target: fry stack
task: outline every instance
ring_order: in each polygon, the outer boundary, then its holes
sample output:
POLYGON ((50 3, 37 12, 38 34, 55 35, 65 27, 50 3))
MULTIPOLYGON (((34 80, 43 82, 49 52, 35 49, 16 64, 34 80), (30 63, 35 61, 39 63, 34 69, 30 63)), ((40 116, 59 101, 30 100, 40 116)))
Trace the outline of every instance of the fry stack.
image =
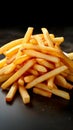
POLYGON ((5 99, 7 102, 11 102, 13 99, 17 91, 18 91, 21 97, 24 104, 30 103, 30 96, 28 90, 28 89, 32 89, 32 93, 39 94, 37 95, 45 96, 51 98, 53 94, 62 98, 67 99, 65 100, 70 100, 70 95, 68 91, 69 90, 70 91, 73 87, 73 85, 69 82, 73 82, 73 66, 72 55, 70 59, 70 54, 66 55, 65 54, 62 50, 60 46, 63 42, 64 41, 64 37, 55 37, 55 35, 54 34, 50 34, 47 28, 41 28, 41 33, 37 34, 34 34, 34 28, 32 27, 28 27, 25 34, 23 38, 21 38, 11 41, 8 43, 7 43, 0 48, 0 55, 3 54, 4 56, 4 58, 0 60, 0 79, 1 89, 5 91, 6 89, 7 93, 5 99))

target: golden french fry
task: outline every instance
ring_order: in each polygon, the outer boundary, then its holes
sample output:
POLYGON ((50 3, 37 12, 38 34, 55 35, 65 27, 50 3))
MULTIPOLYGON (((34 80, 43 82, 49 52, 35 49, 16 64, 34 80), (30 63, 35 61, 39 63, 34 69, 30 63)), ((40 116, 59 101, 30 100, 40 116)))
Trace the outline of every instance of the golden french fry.
POLYGON ((56 37, 52 38, 52 39, 55 44, 55 46, 60 46, 61 43, 64 42, 64 37, 56 37))
POLYGON ((29 60, 30 58, 31 57, 26 55, 22 55, 20 56, 13 61, 14 64, 17 65, 23 63, 25 61, 29 60))
POLYGON ((39 45, 44 45, 44 43, 40 35, 36 35, 35 38, 37 41, 39 45))
POLYGON ((36 62, 34 61, 36 60, 32 59, 28 61, 27 61, 22 68, 21 68, 15 73, 6 81, 1 85, 2 90, 3 89, 6 89, 8 87, 13 83, 21 76, 32 66, 34 66, 32 65, 36 62))
POLYGON ((17 83, 13 83, 13 85, 11 86, 9 91, 6 96, 6 101, 8 102, 12 101, 14 97, 17 90, 17 83))
POLYGON ((50 92, 53 94, 68 100, 70 100, 70 96, 68 92, 55 88, 50 89, 47 87, 48 86, 43 83, 40 83, 36 85, 36 87, 50 92))
POLYGON ((9 64, 14 63, 12 62, 16 59, 16 55, 11 56, 13 57, 6 57, 6 63, 9 64))
POLYGON ((16 46, 15 46, 8 50, 9 51, 4 52, 4 55, 8 57, 11 57, 16 54, 21 46, 21 44, 16 46))
POLYGON ((40 76, 35 79, 31 82, 26 85, 27 90, 28 89, 31 88, 37 84, 42 82, 52 77, 53 76, 55 76, 60 73, 66 70, 67 68, 67 66, 62 66, 57 68, 53 70, 52 69, 49 73, 48 71, 47 73, 40 76))
POLYGON ((68 66, 71 71, 73 72, 73 61, 69 59, 69 57, 63 53, 64 52, 60 49, 59 48, 59 53, 58 54, 60 55, 58 55, 61 59, 64 64, 68 66))
POLYGON ((6 62, 6 58, 2 58, 4 59, 0 60, 0 67, 1 69, 4 65, 5 67, 6 62))
POLYGON ((60 61, 59 58, 54 56, 45 54, 37 51, 31 50, 25 50, 25 54, 29 55, 30 56, 35 57, 42 58, 48 61, 55 62, 53 63, 58 63, 60 61))
POLYGON ((34 69, 40 72, 47 72, 46 66, 45 68, 44 66, 37 64, 36 63, 33 67, 34 69))
POLYGON ((66 78, 61 75, 57 75, 55 78, 55 83, 61 87, 63 87, 67 89, 72 89, 73 87, 73 85, 72 85, 66 81, 68 80, 64 79, 66 78))
POLYGON ((18 84, 23 86, 24 84, 24 80, 23 76, 19 78, 17 82, 18 84))
POLYGON ((28 27, 28 28, 24 36, 22 44, 23 43, 27 43, 30 39, 31 35, 32 35, 33 31, 34 28, 32 27, 28 27))
POLYGON ((54 46, 50 36, 48 30, 45 28, 41 28, 42 31, 44 35, 45 40, 47 41, 48 45, 49 46, 53 47, 54 46))
POLYGON ((71 53, 67 53, 67 55, 72 61, 73 59, 73 52, 69 52, 71 53))
POLYGON ((29 44, 33 44, 37 45, 38 44, 36 39, 35 38, 31 36, 31 38, 29 42, 31 43, 29 44))
POLYGON ((41 45, 41 46, 38 44, 34 45, 36 44, 32 44, 28 43, 29 44, 24 43, 22 49, 21 47, 21 51, 25 51, 25 49, 31 49, 42 52, 48 54, 55 56, 60 57, 60 53, 59 55, 60 51, 59 53, 60 50, 57 48, 50 47, 41 45))
POLYGON ((55 38, 55 35, 53 34, 49 34, 51 38, 51 39, 55 38))
POLYGON ((36 61, 40 64, 50 69, 54 69, 55 68, 54 64, 53 64, 50 62, 44 59, 38 58, 36 58, 36 61))
POLYGON ((49 89, 52 89, 54 86, 54 82, 55 76, 52 77, 47 80, 47 85, 49 89))
POLYGON ((23 101, 24 104, 30 103, 30 96, 24 86, 19 85, 19 92, 23 101))
POLYGON ((0 78, 0 83, 2 83, 8 79, 13 75, 13 71, 12 73, 6 74, 1 75, 0 78))
POLYGON ((7 43, 0 48, 0 54, 2 54, 13 47, 18 45, 22 43, 23 39, 24 38, 19 38, 21 39, 17 39, 12 41, 8 43, 7 43))
POLYGON ((37 77, 33 75, 27 75, 29 76, 25 76, 24 79, 25 83, 28 83, 32 81, 37 77))
POLYGON ((42 89, 34 87, 33 89, 33 93, 38 94, 42 96, 49 97, 49 99, 52 95, 52 93, 48 91, 45 91, 42 89))
POLYGON ((14 63, 10 63, 12 64, 7 65, 0 69, 0 75, 5 74, 11 73, 15 68, 15 64, 14 63))
POLYGON ((39 72, 38 71, 33 69, 34 68, 31 68, 30 67, 29 72, 35 76, 39 76, 39 72))

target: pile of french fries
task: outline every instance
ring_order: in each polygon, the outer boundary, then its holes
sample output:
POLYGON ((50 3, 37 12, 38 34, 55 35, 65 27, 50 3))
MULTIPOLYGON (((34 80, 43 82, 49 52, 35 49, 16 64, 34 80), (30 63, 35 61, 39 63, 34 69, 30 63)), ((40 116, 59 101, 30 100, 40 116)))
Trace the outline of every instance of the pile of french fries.
POLYGON ((34 33, 34 28, 32 27, 28 27, 25 34, 24 33, 24 37, 11 41, 0 47, 0 55, 4 55, 4 58, 0 60, 0 83, 1 89, 5 91, 6 89, 7 93, 5 99, 6 102, 10 102, 14 100, 13 99, 17 91, 18 91, 21 97, 24 104, 30 103, 30 95, 28 91, 28 89, 32 89, 32 92, 39 95, 51 98, 53 94, 60 97, 65 99, 70 100, 70 95, 68 91, 72 90, 73 86, 72 84, 73 80, 73 55, 72 53, 66 54, 63 52, 60 45, 64 42, 64 37, 56 37, 54 34, 50 34, 46 27, 41 28, 41 33, 35 34, 34 33))

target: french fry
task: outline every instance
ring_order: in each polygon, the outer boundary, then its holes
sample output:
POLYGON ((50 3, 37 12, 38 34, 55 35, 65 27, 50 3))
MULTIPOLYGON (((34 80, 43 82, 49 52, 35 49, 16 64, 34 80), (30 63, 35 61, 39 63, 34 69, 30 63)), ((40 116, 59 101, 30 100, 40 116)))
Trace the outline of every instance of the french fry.
POLYGON ((72 89, 73 88, 73 84, 72 86, 69 82, 68 84, 67 80, 61 75, 57 75, 55 78, 55 83, 61 87, 63 87, 67 89, 72 89))
POLYGON ((47 85, 49 89, 52 89, 54 86, 54 81, 55 77, 54 76, 52 77, 51 78, 47 80, 47 85))
POLYGON ((38 58, 36 58, 36 61, 40 64, 50 69, 54 69, 55 66, 53 66, 55 65, 50 62, 44 59, 38 58))
POLYGON ((57 57, 45 54, 42 53, 37 51, 31 50, 25 50, 25 53, 30 56, 35 57, 42 58, 46 60, 51 62, 58 63, 59 62, 59 58, 57 57))
POLYGON ((69 52, 71 53, 67 53, 67 55, 72 61, 73 59, 73 52, 69 52))
POLYGON ((33 59, 30 60, 25 63, 27 64, 23 64, 25 65, 21 68, 15 73, 6 81, 1 85, 2 90, 3 89, 6 89, 8 87, 13 83, 21 76, 32 66, 33 66, 33 65, 35 62, 35 60, 33 59))
POLYGON ((47 41, 48 45, 49 46, 53 47, 54 46, 49 34, 48 30, 45 28, 41 28, 42 31, 44 35, 45 40, 47 41))
POLYGON ((13 99, 17 90, 17 83, 13 83, 13 84, 10 89, 6 96, 6 100, 7 102, 11 102, 13 99))
POLYGON ((33 44, 37 45, 38 44, 36 39, 31 36, 31 38, 29 42, 31 43, 29 44, 33 44))
POLYGON ((33 89, 33 93, 38 94, 42 96, 49 97, 49 99, 52 95, 52 93, 48 91, 45 91, 42 89, 34 87, 33 89))
POLYGON ((23 101, 24 104, 30 103, 30 96, 24 86, 19 85, 19 92, 23 101))
POLYGON ((16 58, 16 55, 11 56, 13 57, 6 57, 6 63, 7 65, 13 63, 13 62, 16 58))
POLYGON ((33 31, 34 28, 32 27, 28 27, 28 28, 24 36, 22 44, 23 43, 27 43, 30 39, 31 35, 32 35, 33 31))
POLYGON ((0 78, 0 83, 2 83, 8 79, 13 75, 13 71, 12 73, 6 74, 1 75, 0 78))
POLYGON ((21 64, 26 61, 30 59, 30 56, 24 55, 22 55, 20 56, 13 61, 14 64, 16 65, 21 64))
POLYGON ((24 84, 24 77, 23 76, 19 78, 17 82, 19 85, 23 86, 24 84))
POLYGON ((44 66, 37 64, 36 63, 33 67, 34 69, 40 72, 45 72, 43 73, 47 72, 46 66, 45 68, 44 66))
POLYGON ((0 67, 1 69, 4 65, 5 67, 6 62, 6 58, 2 58, 4 59, 0 60, 0 67))
POLYGON ((52 38, 52 39, 55 44, 55 46, 60 46, 61 43, 64 42, 64 37, 57 37, 55 38, 56 37, 52 38))
POLYGON ((58 89, 54 88, 53 89, 49 89, 44 83, 40 83, 36 85, 36 87, 50 92, 57 96, 61 97, 65 99, 70 100, 70 96, 68 92, 58 89))
POLYGON ((36 70, 32 68, 31 69, 30 67, 29 72, 35 76, 39 76, 39 72, 36 70))
POLYGON ((27 75, 29 76, 25 76, 24 79, 25 83, 28 83, 34 80, 36 77, 35 75, 27 75))
POLYGON ((15 64, 11 63, 12 64, 7 65, 0 69, 0 75, 5 74, 11 73, 15 68, 15 64))
POLYGON ((21 46, 22 45, 19 45, 15 46, 10 49, 3 54, 7 57, 11 57, 16 54, 21 46))
POLYGON ((0 48, 0 54, 2 54, 13 47, 18 45, 22 43, 23 39, 24 38, 19 38, 21 39, 17 39, 10 42, 4 45, 0 48))
POLYGON ((55 76, 60 73, 66 70, 67 68, 67 66, 62 66, 57 68, 53 70, 52 69, 49 73, 48 71, 47 73, 40 76, 35 79, 31 82, 26 85, 27 90, 28 89, 31 88, 37 84, 42 82, 52 77, 53 76, 55 76))
POLYGON ((35 38, 37 41, 39 45, 44 45, 44 43, 41 37, 39 36, 41 35, 36 35, 35 38))

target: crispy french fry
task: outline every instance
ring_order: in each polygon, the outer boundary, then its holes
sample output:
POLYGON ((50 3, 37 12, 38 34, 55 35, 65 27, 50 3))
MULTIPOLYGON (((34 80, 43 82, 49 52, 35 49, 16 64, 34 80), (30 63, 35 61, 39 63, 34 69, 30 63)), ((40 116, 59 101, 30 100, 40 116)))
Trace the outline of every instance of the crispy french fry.
POLYGON ((54 69, 55 66, 53 66, 55 65, 50 62, 44 59, 38 58, 36 58, 36 61, 40 64, 50 69, 54 69))
POLYGON ((24 80, 23 76, 18 79, 18 84, 22 86, 24 85, 24 80))
POLYGON ((45 28, 41 28, 42 31, 44 35, 45 40, 47 41, 48 45, 49 46, 53 47, 54 46, 49 34, 48 30, 45 28))
POLYGON ((20 56, 13 61, 14 64, 17 65, 22 63, 30 59, 30 56, 24 55, 22 55, 20 56))
POLYGON ((43 75, 38 77, 31 82, 26 85, 27 90, 28 89, 31 88, 37 84, 42 82, 52 77, 53 76, 55 76, 60 73, 66 70, 68 68, 66 66, 62 66, 57 68, 53 70, 50 70, 52 71, 45 73, 47 74, 43 74, 43 75))
POLYGON ((70 100, 70 96, 68 92, 58 89, 54 88, 53 89, 49 89, 44 83, 40 83, 36 85, 36 87, 50 92, 54 94, 55 95, 59 96, 65 99, 70 100))
POLYGON ((47 72, 46 66, 45 68, 44 66, 37 64, 36 63, 33 67, 34 69, 40 72, 47 72))
POLYGON ((33 31, 34 28, 32 27, 28 27, 28 28, 24 36, 22 44, 23 43, 27 43, 30 39, 31 35, 32 35, 33 31))
POLYGON ((48 91, 45 91, 42 89, 34 87, 33 89, 33 93, 38 94, 42 96, 49 97, 49 99, 52 95, 52 93, 48 91))
POLYGON ((15 64, 11 63, 12 64, 7 65, 0 69, 0 75, 5 74, 11 73, 15 68, 15 64))
POLYGON ((69 82, 68 84, 67 80, 61 75, 57 75, 55 78, 55 83, 61 87, 63 87, 67 89, 72 89, 73 88, 73 84, 72 86, 69 82))
POLYGON ((25 76, 24 79, 25 83, 28 83, 34 80, 36 77, 35 75, 27 75, 29 76, 25 76))
POLYGON ((1 69, 4 65, 5 67, 6 62, 6 58, 2 58, 4 59, 0 60, 0 67, 1 69))
POLYGON ((31 68, 30 67, 29 72, 35 76, 39 76, 39 72, 38 71, 33 69, 34 68, 31 68))
POLYGON ((33 59, 30 60, 25 63, 27 64, 23 64, 25 65, 21 68, 15 73, 6 81, 1 85, 2 90, 3 89, 6 89, 8 87, 13 83, 21 76, 32 66, 33 66, 33 65, 35 62, 35 60, 33 59))
POLYGON ((29 42, 32 44, 38 45, 36 44, 38 44, 36 39, 31 36, 31 38, 29 42))
POLYGON ((10 89, 6 96, 6 100, 7 102, 11 102, 13 99, 17 90, 17 83, 13 83, 13 84, 10 89))
POLYGON ((30 103, 30 96, 24 86, 19 85, 19 92, 23 101, 24 104, 30 103))
POLYGON ((67 55, 72 61, 73 59, 73 52, 69 52, 71 53, 67 53, 67 55))
POLYGON ((9 64, 14 63, 12 62, 16 59, 16 55, 11 56, 13 57, 6 57, 6 63, 9 64))
POLYGON ((54 86, 54 82, 55 76, 52 77, 47 80, 47 85, 49 89, 52 89, 54 86))
POLYGON ((6 74, 1 75, 0 78, 0 83, 2 83, 8 79, 13 75, 13 71, 12 73, 6 74))
POLYGON ((4 56, 11 57, 16 54, 21 46, 21 44, 16 46, 15 46, 10 49, 3 54, 6 55, 4 56))
POLYGON ((41 37, 39 36, 41 35, 36 35, 35 38, 37 41, 39 45, 44 45, 44 43, 41 37))
POLYGON ((56 37, 52 38, 52 39, 55 44, 55 46, 60 46, 61 43, 64 42, 64 37, 57 37, 55 38, 56 37))
POLYGON ((19 38, 21 39, 17 39, 10 42, 4 45, 0 48, 0 54, 2 54, 13 47, 18 45, 22 43, 23 39, 24 38, 19 38))
POLYGON ((42 58, 48 61, 55 62, 53 63, 58 63, 60 61, 59 58, 51 55, 44 54, 40 52, 32 50, 25 50, 25 54, 29 55, 30 56, 35 57, 42 58))

